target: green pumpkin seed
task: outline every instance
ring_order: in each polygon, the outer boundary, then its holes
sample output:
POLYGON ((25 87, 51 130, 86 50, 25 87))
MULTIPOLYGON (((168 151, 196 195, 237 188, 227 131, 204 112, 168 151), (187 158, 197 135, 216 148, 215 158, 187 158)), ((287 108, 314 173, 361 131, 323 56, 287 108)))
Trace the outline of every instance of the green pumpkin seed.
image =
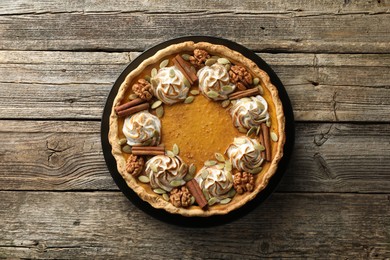
POLYGON ((270 119, 267 119, 266 122, 266 126, 269 127, 271 126, 271 122, 270 119))
POLYGON ((183 84, 188 88, 192 87, 191 86, 191 85, 187 78, 184 78, 183 80, 183 84))
POLYGON ((213 160, 209 160, 205 162, 204 165, 207 166, 213 166, 217 164, 217 161, 213 160))
POLYGON ((188 173, 184 176, 183 180, 186 182, 187 182, 193 179, 194 177, 194 175, 189 173, 188 173))
POLYGON ((206 179, 209 173, 208 171, 204 169, 203 171, 202 169, 201 175, 202 179, 206 179))
POLYGON ((151 170, 156 173, 158 172, 158 169, 157 164, 151 164, 150 167, 151 170))
POLYGON ((162 194, 162 196, 164 200, 169 202, 169 195, 167 193, 163 193, 165 194, 162 194))
POLYGON ((220 204, 226 204, 230 202, 231 200, 231 198, 224 198, 226 199, 222 199, 220 202, 220 204))
POLYGON ((222 91, 224 92, 228 92, 229 93, 233 91, 233 87, 229 85, 226 85, 222 87, 222 91))
POLYGON ((230 104, 230 100, 226 99, 228 100, 224 100, 221 104, 222 107, 225 108, 229 106, 230 104))
POLYGON ((212 98, 216 98, 220 95, 218 93, 212 90, 208 92, 207 91, 207 95, 208 97, 214 99, 212 98))
POLYGON ((199 95, 200 91, 199 93, 199 90, 194 90, 196 89, 192 90, 189 92, 193 95, 199 95))
POLYGON ((184 60, 189 61, 191 56, 192 55, 186 54, 182 54, 181 56, 184 60))
POLYGON ((254 174, 258 174, 262 169, 262 167, 258 167, 254 168, 248 171, 249 173, 254 174))
POLYGON ((172 158, 176 157, 175 156, 175 155, 172 151, 168 150, 164 153, 166 153, 166 155, 172 158))
POLYGON ((130 100, 134 100, 134 99, 138 98, 138 95, 133 93, 134 94, 130 94, 129 97, 130 100))
POLYGON ((158 84, 158 80, 153 78, 151 78, 150 82, 152 86, 152 87, 157 88, 158 84))
POLYGON ((174 69, 170 69, 169 74, 170 77, 173 78, 176 76, 175 70, 174 69))
POLYGON ((157 69, 155 68, 154 67, 151 71, 151 77, 154 78, 157 74, 157 69))
POLYGON ((127 145, 125 145, 122 147, 122 151, 125 153, 130 154, 132 153, 132 149, 131 146, 127 145))
POLYGON ((143 183, 149 183, 150 181, 149 177, 142 175, 138 177, 138 180, 143 183))
POLYGON ((218 202, 218 199, 215 197, 213 197, 208 200, 208 205, 211 206, 218 202))
POLYGON ((260 132, 261 128, 259 127, 261 126, 257 127, 256 132, 256 136, 258 136, 260 132))
POLYGON ((260 94, 261 95, 265 94, 264 93, 264 91, 261 85, 259 85, 257 86, 260 94))
POLYGON ((235 196, 236 192, 234 188, 232 188, 228 193, 228 197, 230 197, 230 198, 235 196))
POLYGON ((170 60, 167 59, 163 60, 160 64, 160 68, 163 68, 167 66, 169 62, 169 61, 170 60))
POLYGON ((188 173, 193 176, 195 174, 196 170, 196 166, 192 163, 189 167, 188 173))
POLYGON ((191 196, 190 201, 190 205, 193 205, 195 202, 195 197, 193 196, 191 196))
POLYGON ((220 58, 217 60, 219 64, 225 65, 226 64, 230 64, 230 61, 228 59, 224 58, 220 58))
POLYGON ((255 133, 257 129, 256 127, 252 127, 248 130, 247 135, 248 137, 255 133))
POLYGON ((276 133, 272 131, 270 133, 271 140, 275 142, 279 141, 278 140, 278 137, 276 133))
POLYGON ((161 195, 166 193, 166 191, 162 189, 158 188, 154 189, 153 188, 153 192, 157 193, 155 194, 160 194, 161 195))
POLYGON ((202 191, 203 195, 204 195, 206 200, 209 200, 210 197, 207 191, 207 189, 203 188, 202 191))
POLYGON ((265 150, 265 147, 263 145, 259 144, 257 146, 257 144, 254 146, 256 150, 263 151, 265 150))
POLYGON ((162 102, 163 101, 158 100, 156 101, 152 104, 151 109, 155 109, 160 106, 161 106, 162 102))
POLYGON ((231 104, 234 105, 237 103, 237 100, 230 100, 231 104))
POLYGON ((228 172, 232 171, 232 165, 230 161, 225 161, 225 171, 229 171, 228 172))
POLYGON ((162 118, 164 114, 164 111, 163 106, 158 107, 155 111, 156 111, 156 114, 158 118, 162 118))
POLYGON ((144 79, 148 82, 150 83, 151 77, 152 76, 146 75, 145 75, 144 79))
POLYGON ((225 157, 220 153, 215 153, 215 157, 218 161, 223 162, 225 162, 225 157))
POLYGON ((253 85, 255 85, 255 86, 259 84, 260 80, 260 79, 256 77, 256 78, 253 79, 253 85))
POLYGON ((119 145, 122 146, 126 144, 127 143, 127 139, 125 138, 121 138, 118 142, 119 145))
POLYGON ((212 58, 210 58, 206 60, 205 63, 206 66, 210 66, 217 62, 217 60, 212 58))
POLYGON ((184 101, 185 104, 189 104, 193 102, 195 97, 193 96, 188 96, 184 101))
POLYGON ((178 171, 180 173, 186 173, 188 168, 187 164, 183 163, 182 163, 179 168, 178 171))
POLYGON ((215 55, 210 57, 213 59, 217 60, 221 57, 215 55))
POLYGON ((180 180, 174 180, 170 182, 170 185, 174 187, 177 187, 183 185, 182 181, 180 180))
POLYGON ((174 155, 178 155, 179 153, 179 148, 177 144, 174 144, 172 150, 172 151, 174 155))
POLYGON ((227 65, 224 65, 227 71, 229 71, 231 69, 231 65, 229 64, 225 64, 227 65))
POLYGON ((245 128, 240 126, 237 128, 240 133, 242 133, 246 134, 248 130, 245 128))
POLYGON ((220 163, 216 165, 216 168, 220 170, 224 169, 225 165, 224 163, 220 163))

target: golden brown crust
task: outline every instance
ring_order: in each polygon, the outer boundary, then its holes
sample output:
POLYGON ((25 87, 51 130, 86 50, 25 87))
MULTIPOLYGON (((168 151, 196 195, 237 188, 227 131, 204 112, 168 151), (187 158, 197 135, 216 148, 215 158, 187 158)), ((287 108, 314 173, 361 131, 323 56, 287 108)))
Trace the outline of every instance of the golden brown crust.
POLYGON ((124 179, 129 187, 142 199, 150 203, 153 207, 163 209, 174 214, 180 214, 184 216, 198 216, 205 217, 213 215, 223 215, 233 210, 237 209, 256 197, 258 193, 264 189, 268 184, 271 178, 275 174, 279 162, 283 155, 283 148, 285 141, 285 121, 282 104, 279 98, 277 89, 270 81, 270 77, 253 62, 239 53, 221 45, 216 45, 205 42, 196 43, 189 41, 170 46, 157 52, 154 56, 144 60, 136 69, 129 73, 120 87, 114 102, 110 117, 109 136, 109 141, 112 147, 112 153, 116 160, 118 171, 124 179), (130 84, 147 66, 155 64, 164 57, 170 55, 181 52, 191 52, 195 49, 202 49, 214 55, 219 55, 227 58, 237 64, 241 64, 248 68, 250 72, 261 80, 263 86, 270 92, 272 101, 276 111, 276 117, 271 120, 277 120, 277 127, 278 139, 275 150, 273 148, 273 157, 268 169, 257 177, 255 183, 255 188, 253 192, 236 195, 231 202, 225 205, 214 205, 207 210, 203 210, 196 206, 192 206, 188 208, 178 208, 166 201, 159 195, 146 191, 144 187, 140 186, 134 177, 126 173, 126 161, 121 151, 121 147, 118 141, 118 118, 114 110, 115 106, 121 103, 127 90, 131 87, 130 84))

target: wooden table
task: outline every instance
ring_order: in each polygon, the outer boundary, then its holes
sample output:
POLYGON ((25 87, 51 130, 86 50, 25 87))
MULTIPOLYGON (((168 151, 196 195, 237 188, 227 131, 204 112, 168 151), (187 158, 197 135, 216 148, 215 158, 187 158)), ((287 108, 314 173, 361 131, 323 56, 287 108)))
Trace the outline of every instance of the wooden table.
POLYGON ((213 1, 109 1, 1 0, 0 6, 0 258, 52 258, 198 259, 202 258, 255 259, 266 257, 286 258, 389 259, 390 255, 390 0, 344 1, 262 1, 239 0, 213 1), (119 191, 109 173, 104 160, 100 140, 100 121, 106 98, 115 80, 130 61, 148 47, 165 40, 184 35, 206 35, 223 37, 237 42, 257 52, 275 71, 285 85, 293 105, 296 124, 296 142, 290 166, 276 192, 266 201, 249 214, 229 224, 210 228, 184 228, 160 222, 137 208, 119 191))

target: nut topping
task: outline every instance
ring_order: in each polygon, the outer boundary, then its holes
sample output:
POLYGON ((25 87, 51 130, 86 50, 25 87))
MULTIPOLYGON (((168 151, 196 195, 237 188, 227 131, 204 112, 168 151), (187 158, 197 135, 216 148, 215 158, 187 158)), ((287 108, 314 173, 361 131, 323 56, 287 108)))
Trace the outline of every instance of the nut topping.
POLYGON ((199 49, 195 49, 194 51, 194 55, 189 57, 190 63, 199 68, 204 66, 204 64, 210 57, 210 56, 207 52, 207 51, 199 49))
POLYGON ((233 67, 232 65, 229 71, 230 81, 231 82, 237 85, 237 86, 240 90, 244 90, 250 86, 253 83, 252 76, 247 70, 247 69, 243 67, 238 65, 234 65, 233 67))
POLYGON ((254 177, 252 174, 245 172, 238 172, 234 174, 234 183, 233 181, 234 188, 237 192, 238 194, 242 194, 248 191, 249 192, 253 191, 254 187, 254 177))
POLYGON ((170 193, 169 201, 176 207, 187 207, 191 205, 191 196, 192 196, 188 189, 184 186, 178 188, 174 188, 170 193))
POLYGON ((130 154, 127 160, 126 165, 126 171, 133 176, 136 177, 141 173, 144 167, 144 159, 141 157, 140 157, 130 154))
POLYGON ((133 92, 136 94, 141 98, 148 101, 153 97, 153 92, 152 87, 150 83, 144 79, 139 79, 137 83, 135 83, 132 87, 133 92))

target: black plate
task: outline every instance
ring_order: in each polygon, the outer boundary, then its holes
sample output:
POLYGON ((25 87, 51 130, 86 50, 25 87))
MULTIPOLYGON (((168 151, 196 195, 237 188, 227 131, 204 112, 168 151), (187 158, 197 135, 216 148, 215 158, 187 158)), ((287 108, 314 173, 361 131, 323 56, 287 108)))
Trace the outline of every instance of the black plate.
POLYGON ((206 227, 224 224, 237 219, 248 213, 268 198, 278 185, 287 167, 293 148, 295 131, 292 107, 289 98, 283 85, 280 80, 268 64, 253 52, 239 44, 225 39, 205 36, 189 36, 169 40, 156 45, 145 51, 130 63, 121 74, 114 84, 108 96, 103 113, 101 127, 101 138, 104 157, 108 168, 114 180, 120 189, 132 203, 145 212, 155 218, 171 224, 192 227, 206 227), (122 82, 124 81, 125 77, 145 59, 152 56, 159 50, 179 42, 190 41, 199 42, 203 41, 226 46, 239 52, 256 63, 261 69, 267 72, 271 79, 271 81, 278 89, 280 98, 283 104, 283 108, 286 119, 286 142, 284 148, 284 155, 279 164, 277 171, 270 181, 269 185, 257 195, 255 199, 247 203, 242 207, 227 214, 222 216, 218 215, 207 217, 186 217, 179 215, 169 213, 162 209, 155 209, 148 203, 139 198, 137 194, 128 186, 117 170, 116 160, 111 153, 111 146, 108 141, 109 123, 109 119, 114 99, 122 82))

